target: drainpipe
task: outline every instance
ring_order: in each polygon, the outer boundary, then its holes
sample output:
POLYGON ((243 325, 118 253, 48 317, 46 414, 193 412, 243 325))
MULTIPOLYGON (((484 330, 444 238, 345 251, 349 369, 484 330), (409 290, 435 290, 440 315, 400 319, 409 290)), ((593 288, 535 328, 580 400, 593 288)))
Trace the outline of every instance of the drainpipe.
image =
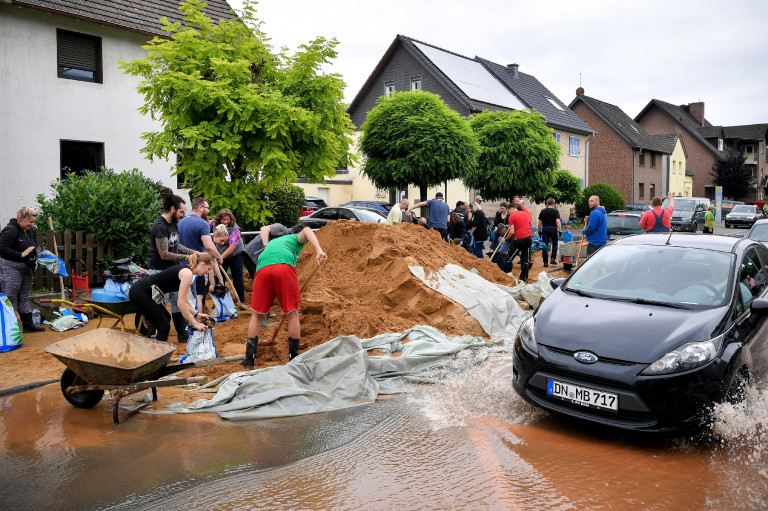
POLYGON ((588 135, 585 144, 585 154, 586 158, 585 165, 585 187, 589 186, 589 143, 591 139, 595 135, 588 135))
MULTIPOLYGON (((639 200, 636 196, 637 183, 636 180, 636 159, 633 152, 632 173, 632 202, 637 204, 639 200)), ((642 152, 642 148, 640 148, 637 154, 639 158, 639 156, 642 152)))

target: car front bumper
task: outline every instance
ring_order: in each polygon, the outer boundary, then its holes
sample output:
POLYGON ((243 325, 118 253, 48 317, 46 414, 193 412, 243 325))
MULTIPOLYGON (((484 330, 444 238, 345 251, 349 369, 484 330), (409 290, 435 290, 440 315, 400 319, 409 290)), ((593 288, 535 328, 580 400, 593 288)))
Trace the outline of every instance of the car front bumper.
POLYGON ((723 399, 730 371, 728 362, 719 358, 702 367, 683 373, 655 376, 639 376, 648 364, 637 364, 618 361, 601 361, 592 365, 586 365, 576 361, 570 353, 538 345, 539 355, 530 352, 517 340, 515 346, 513 388, 527 401, 546 410, 605 425, 628 430, 663 433, 679 433, 701 425, 713 403, 723 399), (589 407, 571 400, 559 398, 548 394, 547 389, 549 379, 618 395, 618 411, 589 407))

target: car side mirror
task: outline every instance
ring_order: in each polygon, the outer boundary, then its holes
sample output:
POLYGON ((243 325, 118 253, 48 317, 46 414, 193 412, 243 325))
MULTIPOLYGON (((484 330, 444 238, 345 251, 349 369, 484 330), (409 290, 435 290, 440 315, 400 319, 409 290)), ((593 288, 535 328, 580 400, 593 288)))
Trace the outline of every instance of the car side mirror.
POLYGON ((555 278, 550 281, 550 285, 552 289, 556 289, 561 286, 566 279, 564 278, 555 278))
POLYGON ((752 314, 757 314, 763 316, 768 315, 768 299, 764 298, 757 298, 751 303, 750 307, 752 314))

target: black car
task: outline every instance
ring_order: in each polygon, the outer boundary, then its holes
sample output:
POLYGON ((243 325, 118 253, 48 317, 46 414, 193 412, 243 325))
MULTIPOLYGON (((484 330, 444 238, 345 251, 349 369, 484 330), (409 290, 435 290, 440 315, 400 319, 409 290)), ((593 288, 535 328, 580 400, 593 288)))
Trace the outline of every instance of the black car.
POLYGON ((299 219, 299 224, 303 226, 308 226, 313 229, 321 228, 329 222, 342 219, 347 220, 377 223, 385 223, 387 217, 377 211, 361 208, 339 207, 326 207, 299 219))
POLYGON ((751 227, 756 221, 766 217, 757 205, 737 205, 732 208, 731 212, 724 216, 724 224, 726 228, 730 227, 745 226, 751 227))
POLYGON ((713 403, 738 400, 743 394, 743 383, 752 378, 759 380, 767 375, 768 302, 766 298, 768 249, 756 241, 722 236, 694 236, 669 233, 655 233, 623 238, 599 250, 566 279, 552 280, 554 289, 535 314, 521 325, 514 346, 513 387, 523 398, 537 406, 561 414, 627 430, 658 432, 678 432, 706 424, 713 403))
POLYGON ((639 224, 643 213, 640 211, 617 210, 607 214, 606 225, 607 223, 607 233, 611 239, 618 239, 621 237, 634 234, 641 234, 643 231, 639 224))

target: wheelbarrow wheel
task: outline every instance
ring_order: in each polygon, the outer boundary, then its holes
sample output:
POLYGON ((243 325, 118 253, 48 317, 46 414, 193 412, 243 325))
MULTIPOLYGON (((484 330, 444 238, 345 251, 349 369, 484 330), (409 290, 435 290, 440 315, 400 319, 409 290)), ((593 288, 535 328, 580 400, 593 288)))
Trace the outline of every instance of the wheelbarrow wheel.
POLYGON ((104 390, 93 390, 72 394, 66 393, 69 387, 88 384, 71 369, 67 368, 63 373, 61 379, 61 386, 62 392, 66 400, 75 407, 87 409, 96 406, 101 400, 104 394, 104 390))

